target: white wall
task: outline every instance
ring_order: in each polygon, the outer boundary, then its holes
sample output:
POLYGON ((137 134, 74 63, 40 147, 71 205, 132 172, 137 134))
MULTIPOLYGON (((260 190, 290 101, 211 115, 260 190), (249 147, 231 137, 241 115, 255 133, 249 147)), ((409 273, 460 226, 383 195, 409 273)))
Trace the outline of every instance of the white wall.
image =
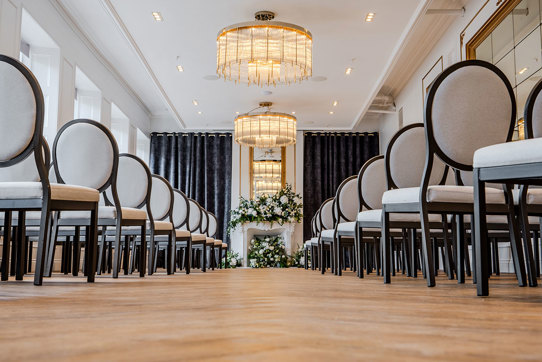
POLYGON ((110 125, 110 105, 113 101, 128 117, 131 123, 147 134, 150 134, 150 116, 139 102, 134 99, 112 71, 108 68, 96 54, 85 38, 65 17, 55 0, 0 0, 0 52, 18 59, 21 36, 21 22, 23 7, 27 11, 55 42, 60 49, 60 55, 58 121, 58 128, 73 118, 74 112, 75 72, 78 66, 95 83, 102 93, 102 104, 101 115, 106 125, 110 125))

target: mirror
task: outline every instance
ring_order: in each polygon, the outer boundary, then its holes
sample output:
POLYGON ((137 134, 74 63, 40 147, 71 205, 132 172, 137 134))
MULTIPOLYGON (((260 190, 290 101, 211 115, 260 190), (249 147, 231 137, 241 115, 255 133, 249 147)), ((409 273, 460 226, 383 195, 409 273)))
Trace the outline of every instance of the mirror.
POLYGON ((285 153, 286 147, 280 148, 250 148, 249 155, 250 190, 251 199, 265 194, 272 195, 276 193, 285 186, 285 153))
POLYGON ((482 27, 477 36, 467 43, 467 53, 470 59, 480 59, 493 63, 504 72, 513 87, 517 104, 517 120, 513 140, 524 139, 523 120, 523 111, 527 97, 533 87, 540 78, 542 65, 542 30, 540 24, 541 18, 542 0, 509 0, 508 4, 501 6, 502 16, 496 16, 482 27))

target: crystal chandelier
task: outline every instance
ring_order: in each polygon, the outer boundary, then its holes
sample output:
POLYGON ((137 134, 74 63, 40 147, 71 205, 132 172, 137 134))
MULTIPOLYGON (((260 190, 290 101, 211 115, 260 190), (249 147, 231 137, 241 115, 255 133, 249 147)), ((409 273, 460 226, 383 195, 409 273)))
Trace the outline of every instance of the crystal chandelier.
POLYGON ((261 102, 258 108, 267 107, 267 111, 242 114, 237 117, 234 122, 234 139, 238 144, 251 147, 266 148, 284 147, 296 143, 296 118, 288 114, 274 112, 270 112, 269 109, 273 103, 269 102, 261 102))
POLYGON ((254 179, 259 180, 281 180, 281 161, 267 160, 262 161, 253 161, 253 170, 254 179))
POLYGON ((255 14, 256 21, 235 24, 221 30, 217 37, 217 76, 240 83, 255 84, 262 86, 281 84, 289 84, 293 82, 299 82, 312 76, 312 34, 306 29, 292 24, 273 21, 274 13, 267 11, 260 11, 255 14))

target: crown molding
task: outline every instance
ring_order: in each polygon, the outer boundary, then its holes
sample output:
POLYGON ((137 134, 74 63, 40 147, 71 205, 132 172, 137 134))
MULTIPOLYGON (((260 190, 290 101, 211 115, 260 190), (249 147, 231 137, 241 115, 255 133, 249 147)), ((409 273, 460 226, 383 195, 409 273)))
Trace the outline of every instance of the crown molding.
POLYGON ((114 21, 121 33, 127 41, 148 74, 149 75, 160 94, 162 99, 166 104, 173 116, 175 118, 182 128, 187 128, 179 113, 155 74, 135 40, 122 20, 110 0, 101 0, 101 3, 114 21))
POLYGON ((152 113, 139 96, 127 82, 118 71, 106 58, 93 42, 80 27, 62 3, 58 0, 50 0, 50 2, 61 17, 65 20, 68 25, 77 36, 90 51, 94 56, 114 77, 141 108, 148 117, 152 119, 152 113))

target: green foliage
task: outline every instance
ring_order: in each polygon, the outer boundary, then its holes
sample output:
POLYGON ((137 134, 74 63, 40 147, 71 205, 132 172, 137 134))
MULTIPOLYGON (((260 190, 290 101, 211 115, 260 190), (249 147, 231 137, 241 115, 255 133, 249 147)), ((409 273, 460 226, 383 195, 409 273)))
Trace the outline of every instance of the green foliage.
POLYGON ((285 247, 281 237, 279 236, 264 236, 262 237, 256 237, 251 240, 249 254, 248 253, 249 266, 253 268, 278 267, 288 267, 288 258, 285 251, 285 247))
POLYGON ((222 268, 236 268, 236 267, 241 265, 241 260, 238 252, 228 251, 226 255, 226 261, 223 260, 221 263, 222 263, 222 268))
POLYGON ((263 195, 253 200, 248 200, 242 197, 240 198, 239 207, 231 211, 231 216, 228 228, 228 234, 241 224, 252 222, 266 222, 277 223, 281 225, 292 222, 300 222, 303 216, 302 212, 303 206, 300 195, 292 191, 292 186, 286 183, 286 186, 274 195, 263 195))

